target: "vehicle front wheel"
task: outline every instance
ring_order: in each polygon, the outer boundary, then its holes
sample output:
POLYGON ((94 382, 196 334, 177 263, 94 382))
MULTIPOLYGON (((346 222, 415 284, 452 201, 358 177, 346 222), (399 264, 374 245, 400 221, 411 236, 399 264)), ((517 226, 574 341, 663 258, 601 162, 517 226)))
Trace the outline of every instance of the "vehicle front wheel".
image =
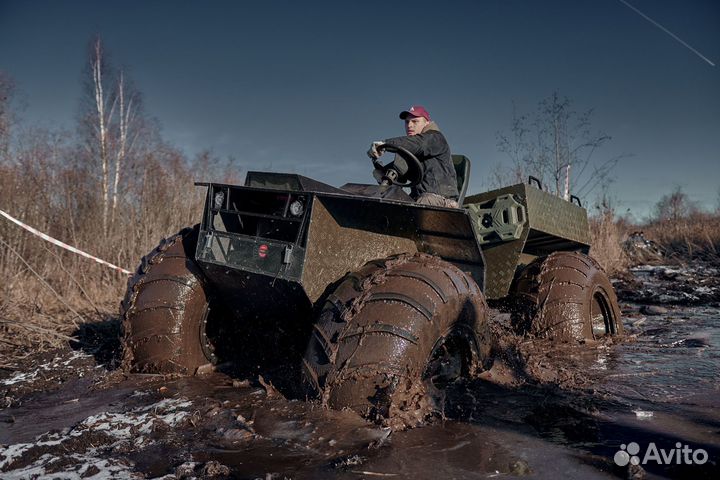
POLYGON ((349 408, 370 419, 398 428, 418 425, 436 408, 429 393, 462 376, 468 376, 485 367, 489 358, 491 343, 484 296, 472 278, 451 264, 433 256, 404 254, 368 263, 357 272, 348 275, 328 297, 321 310, 303 360, 304 379, 311 392, 320 395, 326 405, 335 409, 349 408))
POLYGON ((193 259, 198 237, 198 225, 193 228, 185 228, 177 234, 164 240, 151 252, 143 258, 136 272, 129 280, 125 297, 120 305, 124 332, 124 366, 132 371, 147 373, 170 373, 193 374, 199 366, 217 361, 208 326, 212 324, 216 311, 206 295, 202 272, 193 259))

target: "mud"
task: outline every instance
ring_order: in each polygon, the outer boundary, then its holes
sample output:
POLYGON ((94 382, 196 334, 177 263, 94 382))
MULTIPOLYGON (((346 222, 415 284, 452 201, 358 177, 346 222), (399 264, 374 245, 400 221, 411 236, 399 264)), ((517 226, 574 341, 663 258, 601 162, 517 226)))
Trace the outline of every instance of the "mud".
MULTIPOLYGON (((329 411, 315 402, 293 397, 278 383, 282 370, 245 378, 231 372, 181 378, 134 374, 127 376, 115 368, 118 342, 82 342, 70 349, 28 359, 16 369, 0 371, 0 477, 4 479, 39 478, 485 478, 490 477, 569 478, 717 478, 720 471, 720 382, 716 376, 720 365, 720 313, 716 304, 683 300, 684 278, 712 289, 717 277, 702 277, 703 268, 681 269, 673 279, 655 267, 637 270, 631 303, 621 297, 626 336, 622 342, 592 342, 575 347, 511 336, 508 332, 510 319, 495 312, 492 327, 504 339, 496 347, 494 367, 474 380, 451 384, 435 398, 443 412, 423 427, 397 432, 368 423, 350 411, 329 411), (636 441, 643 450, 652 442, 668 451, 678 443, 707 451, 708 461, 701 465, 651 463, 630 468, 617 466, 613 460, 621 445, 636 441), (663 307, 653 315, 640 312, 643 305, 663 307), (678 301, 656 301, 672 293, 678 301), (646 288, 653 296, 639 295, 646 288)), ((118 337, 117 322, 93 330, 118 337)))
POLYGON ((422 254, 409 255, 403 254, 368 263, 360 270, 347 276, 332 292, 320 313, 303 361, 304 379, 323 398, 323 404, 338 409, 346 407, 395 429, 420 425, 433 408, 425 389, 433 387, 420 380, 425 376, 437 378, 442 376, 443 363, 450 364, 448 352, 456 353, 458 370, 473 371, 487 363, 490 344, 486 305, 475 282, 458 268, 435 257, 422 254), (461 339, 448 332, 461 330, 465 336, 461 339), (444 337, 441 347, 435 343, 444 337), (479 345, 487 348, 472 348, 479 345))
POLYGON ((511 304, 512 318, 516 330, 529 332, 538 337, 551 338, 555 343, 578 341, 623 333, 621 317, 615 294, 608 278, 600 265, 591 257, 575 252, 556 252, 546 257, 541 257, 527 266, 520 274, 511 289, 510 298, 514 300, 511 304))
POLYGON ((124 344, 129 346, 124 353, 123 363, 142 373, 171 373, 192 374, 213 355, 205 355, 203 350, 209 349, 206 339, 197 342, 197 332, 204 329, 201 323, 206 320, 209 313, 207 298, 201 282, 202 277, 198 265, 191 259, 200 226, 182 229, 178 234, 162 240, 156 248, 142 259, 135 273, 129 280, 125 297, 121 303, 125 339, 124 344))
POLYGON ((714 307, 720 307, 720 265, 708 263, 696 263, 691 266, 663 265, 644 265, 632 268, 630 277, 621 279, 615 282, 615 287, 618 292, 626 301, 650 305, 660 304, 685 306, 690 305, 706 305, 714 307))

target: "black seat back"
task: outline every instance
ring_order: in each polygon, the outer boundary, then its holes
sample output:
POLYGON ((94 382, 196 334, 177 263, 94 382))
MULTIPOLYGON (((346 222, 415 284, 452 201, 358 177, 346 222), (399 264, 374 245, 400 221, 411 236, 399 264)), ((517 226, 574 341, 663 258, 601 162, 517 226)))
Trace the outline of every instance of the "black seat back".
POLYGON ((471 167, 471 163, 469 158, 463 155, 452 155, 453 164, 456 172, 458 191, 459 193, 458 204, 462 207, 469 181, 471 167))

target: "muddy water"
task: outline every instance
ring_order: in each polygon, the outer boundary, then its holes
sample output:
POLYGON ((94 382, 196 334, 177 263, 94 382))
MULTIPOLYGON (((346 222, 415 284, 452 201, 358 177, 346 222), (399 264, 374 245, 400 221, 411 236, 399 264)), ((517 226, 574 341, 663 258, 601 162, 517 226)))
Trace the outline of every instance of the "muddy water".
POLYGON ((96 367, 92 357, 78 352, 66 352, 21 373, 0 373, 0 392, 9 406, 0 412, 0 478, 477 478, 520 476, 535 478, 626 478, 630 473, 641 477, 718 478, 720 455, 720 311, 717 307, 665 305, 651 314, 640 313, 641 304, 623 304, 628 340, 616 344, 602 343, 577 349, 557 349, 533 346, 525 358, 524 381, 503 380, 501 363, 485 378, 453 385, 437 400, 445 414, 419 429, 393 432, 367 423, 350 412, 331 412, 312 402, 288 399, 257 377, 247 381, 219 373, 194 378, 166 379, 154 376, 123 377, 119 372, 96 367), (678 443, 706 451, 710 460, 701 465, 647 463, 640 468, 619 467, 612 461, 622 444, 638 443, 641 457, 651 442, 668 452, 678 443))
MULTIPOLYGON (((597 476, 599 472, 575 460, 575 450, 543 440, 513 418, 507 426, 491 418, 436 421, 426 427, 403 432, 394 432, 368 424, 353 413, 328 411, 311 402, 289 401, 262 388, 246 385, 219 374, 164 382, 159 379, 129 379, 110 389, 88 393, 83 382, 71 382, 59 391, 32 399, 27 405, 7 410, 0 440, 5 446, 0 452, 1 478, 115 478, 131 478, 137 474, 152 478, 181 478, 185 472, 191 477, 272 478, 435 478, 439 475, 451 478, 481 478, 502 474, 524 475, 532 471, 541 475, 574 472, 583 476, 597 476)), ((521 405, 530 406, 523 395, 517 395, 521 405)))

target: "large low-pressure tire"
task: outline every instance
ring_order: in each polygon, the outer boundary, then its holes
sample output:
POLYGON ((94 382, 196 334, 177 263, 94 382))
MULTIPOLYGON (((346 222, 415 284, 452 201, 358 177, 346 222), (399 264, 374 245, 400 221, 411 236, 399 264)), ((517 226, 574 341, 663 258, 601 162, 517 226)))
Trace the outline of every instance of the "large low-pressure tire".
POLYGON ((461 376, 471 375, 487 364, 491 346, 486 305, 483 294, 471 277, 452 265, 438 258, 423 254, 403 254, 367 263, 360 270, 345 277, 328 297, 321 309, 303 360, 303 377, 310 391, 320 395, 325 405, 335 409, 349 408, 368 418, 399 428, 417 425, 434 409, 426 394, 429 388, 440 387, 461 376))
POLYGON ((205 330, 209 313, 209 302, 204 289, 202 272, 193 259, 198 237, 198 225, 193 228, 186 228, 175 235, 163 240, 154 250, 144 257, 135 273, 129 280, 125 297, 121 304, 124 333, 124 366, 135 372, 194 374, 198 367, 216 360, 205 330))
POLYGON ((540 337, 545 337, 560 341, 578 341, 598 339, 607 335, 618 335, 624 332, 615 291, 601 266, 589 256, 575 252, 556 252, 548 256, 537 259, 524 268, 514 283, 510 298, 512 303, 512 322, 517 332, 522 334, 527 333, 540 337))

